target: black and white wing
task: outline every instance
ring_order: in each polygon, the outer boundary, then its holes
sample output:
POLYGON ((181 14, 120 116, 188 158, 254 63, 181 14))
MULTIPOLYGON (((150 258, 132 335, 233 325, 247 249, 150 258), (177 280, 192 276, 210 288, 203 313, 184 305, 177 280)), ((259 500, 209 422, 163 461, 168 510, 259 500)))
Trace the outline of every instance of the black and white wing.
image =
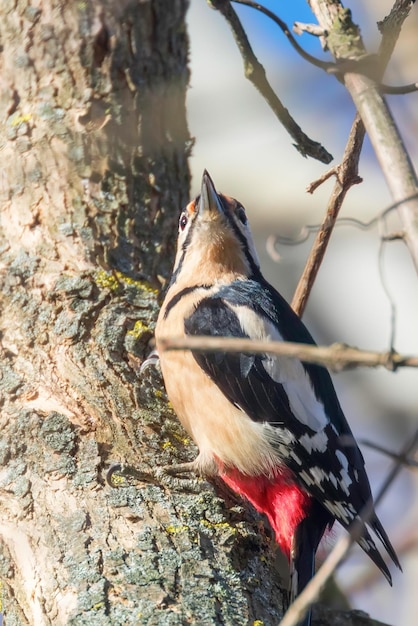
MULTIPOLYGON (((252 420, 266 424, 270 431, 281 430, 276 442, 273 434, 271 441, 277 448, 279 458, 292 472, 296 480, 347 529, 354 520, 360 520, 361 513, 372 500, 363 458, 341 409, 328 371, 320 366, 304 363, 295 358, 245 353, 197 353, 193 355, 200 366, 230 401, 247 414, 252 420)), ((304 325, 281 296, 267 282, 238 280, 201 301, 185 323, 186 334, 238 337, 315 344, 304 325)), ((358 542, 390 580, 390 574, 365 527, 364 535, 358 542)), ((396 555, 384 530, 374 513, 368 523, 375 531, 393 560, 398 563, 396 555)))

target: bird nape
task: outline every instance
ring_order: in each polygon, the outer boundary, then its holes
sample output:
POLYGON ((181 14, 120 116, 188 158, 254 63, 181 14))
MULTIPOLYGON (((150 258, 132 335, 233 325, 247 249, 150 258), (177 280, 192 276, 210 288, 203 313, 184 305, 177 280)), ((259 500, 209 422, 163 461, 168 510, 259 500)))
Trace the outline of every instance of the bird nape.
MULTIPOLYGON (((363 528, 358 542, 391 584, 391 575, 368 530, 372 529, 395 564, 400 568, 399 561, 387 535, 373 509, 373 501, 363 458, 341 408, 327 369, 292 358, 268 354, 214 352, 160 351, 160 362, 168 396, 181 422, 197 444, 199 453, 194 466, 203 473, 216 471, 231 488, 251 502, 256 509, 266 515, 274 531, 277 542, 289 560, 291 576, 290 602, 302 591, 313 575, 316 550, 325 530, 337 520, 347 530, 356 520, 363 528)), ((263 277, 244 207, 236 200, 217 192, 207 171, 203 175, 200 195, 188 204, 180 215, 177 252, 172 275, 156 326, 156 345, 163 337, 210 336, 245 338, 315 344, 309 331, 283 298, 263 277)), ((309 626, 311 618, 309 613, 302 626, 309 626)))

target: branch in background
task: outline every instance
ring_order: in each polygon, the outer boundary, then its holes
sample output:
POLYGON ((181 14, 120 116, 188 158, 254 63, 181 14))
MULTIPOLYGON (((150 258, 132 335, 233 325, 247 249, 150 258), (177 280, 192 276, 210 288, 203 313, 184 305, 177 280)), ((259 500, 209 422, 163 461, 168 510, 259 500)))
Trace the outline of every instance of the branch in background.
POLYGON ((406 456, 402 456, 400 453, 396 453, 392 451, 369 440, 358 440, 361 444, 377 451, 395 460, 398 460, 403 466, 414 468, 418 468, 418 461, 412 458, 406 456))
POLYGON ((272 354, 300 359, 301 361, 320 364, 336 371, 358 366, 373 367, 383 366, 391 371, 395 370, 399 367, 409 367, 418 368, 418 356, 407 356, 392 352, 383 353, 371 351, 364 351, 341 344, 334 344, 328 347, 297 343, 265 341, 228 337, 189 336, 187 337, 168 337, 160 339, 160 350, 192 350, 196 352, 229 352, 234 353, 243 352, 257 354, 272 354))
POLYGON ((389 95, 402 95, 414 92, 418 90, 418 83, 414 83, 402 86, 390 86, 382 83, 378 86, 381 92, 389 95))
POLYGON ((232 31, 239 50, 243 59, 245 76, 251 81, 265 99, 276 116, 291 136, 296 142, 295 146, 300 153, 304 156, 310 156, 324 163, 328 164, 333 158, 321 144, 309 138, 291 116, 289 112, 284 106, 272 88, 266 77, 265 69, 254 54, 244 29, 236 13, 228 0, 208 0, 208 3, 222 14, 227 21, 232 31))
MULTIPOLYGON (((322 182, 334 174, 337 178, 327 209, 326 214, 295 292, 292 302, 292 307, 299 316, 303 315, 310 293, 326 251, 337 218, 346 194, 352 185, 361 182, 358 172, 358 163, 365 132, 363 124, 356 115, 343 157, 342 163, 329 171, 308 189, 311 193, 322 182)), ((365 77, 370 71, 381 76, 391 55, 400 31, 402 24, 408 13, 404 10, 401 16, 393 9, 381 29, 383 36, 378 55, 366 55, 360 39, 360 60, 346 59, 337 63, 324 62, 307 53, 296 41, 285 22, 267 8, 252 0, 232 0, 262 12, 279 26, 293 47, 305 60, 326 71, 336 73, 341 80, 345 80, 345 74, 365 77)), ((211 5, 222 13, 229 23, 244 60, 245 74, 260 91, 289 132, 293 137, 294 125, 300 130, 281 103, 266 78, 264 69, 255 56, 238 16, 227 0, 212 0, 211 5)), ((346 18, 346 14, 338 4, 329 0, 329 4, 334 4, 332 11, 322 6, 320 16, 328 16, 328 22, 342 15, 346 18)), ((406 93, 415 89, 416 85, 394 88, 384 85, 379 85, 379 89, 397 93, 406 93)), ((397 0, 394 6, 406 5, 405 0, 397 0)), ((326 33, 328 29, 322 23, 319 27, 322 33, 326 33)), ((310 4, 312 9, 319 3, 312 0, 310 4)), ((357 32, 354 26, 352 31, 357 32)), ((405 196, 399 199, 404 201, 405 196)))
MULTIPOLYGON (((298 234, 294 237, 288 237, 281 235, 272 235, 268 236, 266 245, 269 255, 275 260, 279 261, 281 257, 275 248, 276 244, 285 245, 298 245, 307 241, 309 237, 312 233, 316 233, 321 229, 321 224, 306 224, 300 230, 298 234)), ((396 205, 392 205, 383 211, 381 215, 377 216, 366 222, 350 217, 346 217, 340 218, 336 221, 335 226, 351 226, 363 230, 367 230, 373 227, 386 217, 386 215, 396 207, 396 205)), ((307 188, 308 193, 314 190, 322 183, 333 175, 336 175, 338 171, 338 165, 327 172, 317 180, 311 183, 307 188)), ((385 241, 389 240, 402 238, 402 232, 396 232, 385 235, 381 235, 381 239, 385 241)))
POLYGON ((392 54, 398 39, 404 22, 408 17, 415 0, 395 0, 394 4, 389 14, 381 21, 377 23, 378 29, 382 35, 382 39, 379 48, 379 55, 385 67, 392 55, 392 54))
MULTIPOLYGON (((416 268, 418 272, 418 200, 412 198, 417 191, 418 184, 415 172, 405 148, 392 115, 380 91, 378 82, 392 53, 404 21, 409 14, 413 2, 409 0, 396 0, 390 13, 380 25, 382 40, 379 50, 379 74, 377 82, 354 65, 346 68, 344 75, 344 83, 352 98, 363 121, 394 201, 399 203, 398 212, 405 235, 405 240, 416 268)), ((342 4, 337 0, 307 0, 320 25, 327 33, 328 47, 336 59, 360 59, 367 56, 358 27, 351 21, 351 13, 343 8, 342 4)))
MULTIPOLYGON (((346 596, 351 596, 359 592, 368 592, 366 591, 380 579, 380 571, 374 567, 368 567, 364 573, 357 576, 355 580, 350 583, 343 589, 346 596)), ((396 553, 400 558, 418 549, 418 531, 415 526, 414 526, 403 532, 401 537, 396 541, 396 553)))
MULTIPOLYGON (((373 69, 374 63, 368 65, 368 57, 360 60, 348 60, 344 63, 327 62, 317 58, 304 50, 295 39, 287 25, 278 15, 274 13, 264 6, 251 0, 231 0, 234 2, 254 9, 264 14, 277 24, 287 38, 290 44, 301 57, 312 65, 335 75, 342 83, 344 73, 355 64, 357 71, 360 71, 360 62, 362 73, 367 69, 373 69)), ((379 88, 381 92, 396 95, 404 95, 418 90, 418 84, 414 83, 402 86, 390 86, 379 82, 379 88)), ((293 26, 294 31, 300 34, 305 31, 325 39, 325 31, 318 25, 304 25, 296 21, 293 26)), ((374 59, 375 55, 369 55, 374 59)))
POLYGON ((352 96, 367 129, 369 136, 392 196, 400 205, 398 210, 404 233, 404 239, 408 247, 417 271, 418 271, 418 200, 407 201, 406 198, 412 196, 417 192, 418 184, 414 170, 397 128, 390 112, 376 85, 367 77, 354 73, 345 75, 345 83, 352 96))
POLYGON ((302 317, 311 291, 331 237, 338 215, 346 195, 352 186, 362 181, 358 174, 358 165, 365 132, 363 124, 356 114, 348 139, 341 164, 328 172, 321 179, 321 183, 334 173, 337 179, 327 206, 325 217, 317 234, 303 272, 299 280, 291 305, 295 312, 302 317))
MULTIPOLYGON (((350 133, 341 165, 325 174, 319 181, 319 185, 337 170, 337 180, 331 195, 324 220, 314 242, 302 275, 300 279, 291 303, 292 307, 299 316, 303 315, 310 293, 326 251, 340 209, 346 194, 352 185, 360 181, 358 174, 358 164, 365 133, 364 125, 357 114, 350 133)), ((391 13, 385 20, 385 26, 381 28, 382 38, 379 48, 380 70, 383 73, 393 51, 401 29, 403 21, 410 12, 403 10, 401 16, 393 9, 391 13)), ((319 7, 317 2, 309 2, 312 9, 317 16, 322 32, 329 31, 335 17, 335 12, 329 20, 320 19, 323 11, 329 16, 325 6, 319 7), (315 5, 317 10, 313 10, 315 5)), ((307 190, 311 192, 318 187, 318 182, 312 184, 307 190)), ((394 6, 407 3, 397 1, 394 6)))
MULTIPOLYGON (((383 259, 384 245, 387 241, 404 240, 404 233, 401 231, 386 232, 386 219, 390 212, 396 209, 398 203, 393 203, 380 214, 367 222, 363 222, 353 218, 340 218, 334 223, 334 227, 344 225, 349 225, 364 230, 377 226, 379 231, 380 239, 378 262, 381 285, 388 301, 390 308, 390 336, 388 352, 391 353, 395 352, 395 336, 397 317, 397 311, 395 301, 391 293, 388 282, 385 275, 383 259)), ((276 244, 289 245, 297 245, 307 240, 311 233, 318 233, 321 225, 305 225, 301 230, 298 236, 294 238, 289 238, 281 236, 268 236, 266 244, 266 249, 273 260, 280 261, 280 255, 275 248, 276 244)), ((317 181, 311 185, 316 187, 334 173, 333 170, 338 171, 337 167, 332 169, 325 174, 317 181)), ((311 257, 318 251, 318 247, 314 244, 311 257)), ((310 286, 306 286, 305 295, 309 292, 310 286)), ((313 280, 312 275, 308 275, 309 279, 313 280)))
POLYGON ((291 45, 302 58, 314 66, 327 71, 336 67, 336 63, 323 61, 306 52, 299 44, 293 36, 286 23, 277 15, 262 5, 251 0, 231 0, 234 2, 254 9, 264 14, 277 24, 288 39, 291 45))
MULTIPOLYGON (((296 626, 303 619, 310 607, 318 598, 325 585, 343 559, 344 559, 354 542, 358 540, 361 536, 361 525, 357 523, 352 525, 349 534, 345 534, 340 538, 327 558, 321 567, 304 589, 291 605, 281 621, 281 626, 296 626)), ((400 462, 396 461, 383 484, 375 501, 375 506, 380 501, 403 467, 400 462)), ((418 430, 410 441, 408 441, 399 457, 406 457, 415 450, 418 443, 418 430)), ((366 523, 373 511, 373 507, 369 506, 362 518, 366 523)))
MULTIPOLYGON (((300 229, 299 234, 294 237, 288 237, 281 235, 269 235, 267 241, 268 241, 269 255, 280 258, 280 256, 274 248, 277 244, 286 245, 298 245, 307 241, 310 235, 319 231, 321 224, 306 224, 300 229)), ((378 215, 365 222, 353 217, 344 217, 340 218, 336 221, 335 226, 351 226, 365 231, 373 227, 382 225, 389 213, 397 209, 399 203, 393 203, 378 215)), ((337 166, 328 171, 317 180, 308 185, 307 191, 315 190, 318 186, 333 175, 337 175, 338 170, 337 166)), ((394 231, 389 233, 380 235, 382 241, 389 241, 403 239, 404 235, 403 231, 394 231)), ((418 197, 418 191, 413 197, 418 197)))

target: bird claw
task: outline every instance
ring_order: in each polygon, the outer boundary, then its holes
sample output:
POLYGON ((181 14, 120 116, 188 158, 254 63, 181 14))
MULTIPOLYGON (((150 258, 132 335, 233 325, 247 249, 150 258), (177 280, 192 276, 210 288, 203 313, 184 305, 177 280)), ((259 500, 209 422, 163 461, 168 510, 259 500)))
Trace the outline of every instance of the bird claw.
POLYGON ((140 367, 138 372, 142 375, 149 367, 156 367, 159 363, 159 356, 158 352, 155 348, 143 362, 140 367))
POLYGON ((193 492, 199 491, 199 478, 190 478, 182 476, 188 473, 194 473, 198 472, 196 461, 172 465, 157 467, 153 472, 156 479, 160 481, 160 483, 172 489, 193 492))
POLYGON ((106 481, 109 486, 113 488, 127 487, 139 482, 148 482, 158 484, 155 476, 149 471, 142 471, 130 466, 120 463, 116 463, 109 468, 106 474, 106 481))
POLYGON ((118 463, 112 465, 108 470, 106 474, 106 481, 109 486, 113 488, 127 487, 139 482, 150 483, 156 485, 162 485, 171 489, 195 492, 199 490, 199 478, 179 478, 180 475, 188 473, 197 472, 198 468, 196 462, 190 462, 168 466, 157 467, 151 470, 144 471, 136 468, 118 463))

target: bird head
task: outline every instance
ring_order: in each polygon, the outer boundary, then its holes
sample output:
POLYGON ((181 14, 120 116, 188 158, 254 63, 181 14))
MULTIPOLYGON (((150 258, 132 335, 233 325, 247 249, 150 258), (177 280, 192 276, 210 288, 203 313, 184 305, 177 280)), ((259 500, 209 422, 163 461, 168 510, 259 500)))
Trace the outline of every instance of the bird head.
POLYGON ((173 275, 187 274, 189 280, 192 273, 196 278, 203 279, 206 275, 208 282, 228 276, 229 281, 235 274, 237 278, 251 276, 258 272, 259 262, 244 207, 236 200, 217 192, 211 177, 205 169, 202 178, 200 195, 189 203, 180 215, 178 237, 177 252, 173 275))

